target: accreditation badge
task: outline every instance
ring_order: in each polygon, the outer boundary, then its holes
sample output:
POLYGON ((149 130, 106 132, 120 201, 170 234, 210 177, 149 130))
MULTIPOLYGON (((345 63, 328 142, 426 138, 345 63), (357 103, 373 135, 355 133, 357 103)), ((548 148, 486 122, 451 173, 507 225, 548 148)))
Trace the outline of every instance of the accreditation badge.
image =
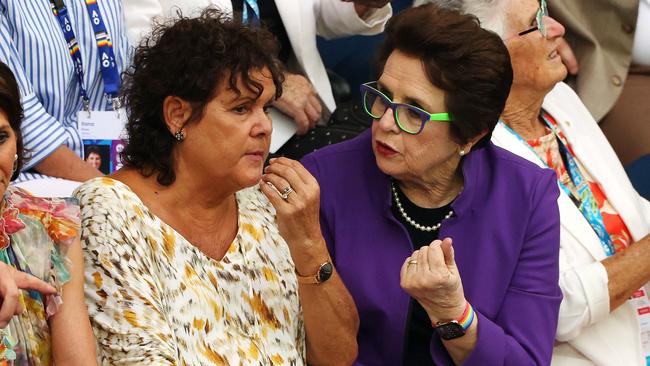
POLYGON ((633 294, 629 301, 633 306, 636 311, 641 333, 640 336, 643 351, 646 358, 646 365, 650 366, 650 295, 648 291, 650 284, 646 285, 646 286, 633 293, 633 294))
POLYGON ((123 108, 118 110, 102 111, 81 111, 77 113, 78 121, 78 129, 84 144, 84 159, 88 164, 92 165, 105 174, 109 174, 121 168, 120 152, 124 149, 126 117, 126 112, 123 108))

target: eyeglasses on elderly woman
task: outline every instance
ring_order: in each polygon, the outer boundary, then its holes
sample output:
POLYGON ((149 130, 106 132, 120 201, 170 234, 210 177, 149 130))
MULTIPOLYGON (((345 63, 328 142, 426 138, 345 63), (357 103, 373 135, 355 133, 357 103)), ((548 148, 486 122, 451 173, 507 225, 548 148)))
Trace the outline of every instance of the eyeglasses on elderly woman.
POLYGON ((399 103, 395 103, 386 95, 377 89, 377 82, 373 81, 361 85, 360 89, 362 94, 364 111, 374 119, 380 119, 384 114, 388 108, 392 109, 396 123, 401 130, 409 134, 415 135, 420 133, 424 128, 425 124, 430 121, 447 122, 453 121, 452 116, 448 113, 437 113, 433 114, 413 105, 399 103))
POLYGON ((548 15, 546 0, 540 0, 540 6, 537 11, 535 20, 536 22, 535 26, 519 33, 518 32, 518 36, 522 36, 535 31, 539 30, 542 36, 546 37, 547 35, 546 29, 543 21, 543 17, 548 15))

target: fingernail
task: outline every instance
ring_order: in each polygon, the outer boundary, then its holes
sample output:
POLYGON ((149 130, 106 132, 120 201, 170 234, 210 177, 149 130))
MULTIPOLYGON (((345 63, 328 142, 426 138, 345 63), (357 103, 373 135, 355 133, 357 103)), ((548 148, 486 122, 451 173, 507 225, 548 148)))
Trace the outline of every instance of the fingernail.
POLYGON ((273 158, 269 159, 269 162, 272 162, 276 160, 276 158, 273 158))

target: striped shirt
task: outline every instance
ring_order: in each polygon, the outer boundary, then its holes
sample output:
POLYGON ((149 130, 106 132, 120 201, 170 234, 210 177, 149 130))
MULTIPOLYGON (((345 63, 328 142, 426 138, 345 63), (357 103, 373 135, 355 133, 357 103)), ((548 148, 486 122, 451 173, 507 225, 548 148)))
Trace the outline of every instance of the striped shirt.
MULTIPOLYGON (((0 59, 13 70, 21 90, 21 95, 25 116, 21 127, 25 147, 30 158, 17 181, 24 181, 44 176, 24 171, 32 169, 61 145, 65 145, 83 158, 83 144, 77 128, 77 112, 83 109, 80 87, 62 30, 52 11, 49 0, 0 0, 0 59)), ((92 110, 111 110, 109 98, 104 95, 104 86, 100 71, 97 46, 91 22, 84 0, 65 0, 74 32, 78 41, 84 69, 84 82, 92 110)), ((129 60, 130 52, 123 15, 121 0, 98 0, 103 19, 112 41, 119 72, 123 71, 129 60)))

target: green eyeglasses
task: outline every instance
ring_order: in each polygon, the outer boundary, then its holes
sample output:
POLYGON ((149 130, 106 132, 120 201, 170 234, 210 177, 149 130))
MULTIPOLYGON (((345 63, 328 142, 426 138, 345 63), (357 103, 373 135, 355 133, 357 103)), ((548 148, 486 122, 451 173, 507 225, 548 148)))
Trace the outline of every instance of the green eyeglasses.
POLYGON ((547 36, 545 25, 544 27, 543 17, 548 15, 546 0, 540 0, 540 6, 536 14, 536 26, 533 27, 519 33, 518 32, 519 37, 537 30, 539 30, 541 34, 545 37, 547 36))
POLYGON ((398 103, 394 103, 391 99, 376 88, 378 82, 372 81, 361 85, 360 89, 362 96, 364 109, 367 114, 375 119, 380 119, 384 114, 388 108, 392 109, 396 123, 401 130, 409 134, 415 135, 420 133, 424 128, 425 124, 430 121, 447 122, 453 121, 452 116, 448 113, 438 113, 432 114, 418 107, 407 104, 398 103))

